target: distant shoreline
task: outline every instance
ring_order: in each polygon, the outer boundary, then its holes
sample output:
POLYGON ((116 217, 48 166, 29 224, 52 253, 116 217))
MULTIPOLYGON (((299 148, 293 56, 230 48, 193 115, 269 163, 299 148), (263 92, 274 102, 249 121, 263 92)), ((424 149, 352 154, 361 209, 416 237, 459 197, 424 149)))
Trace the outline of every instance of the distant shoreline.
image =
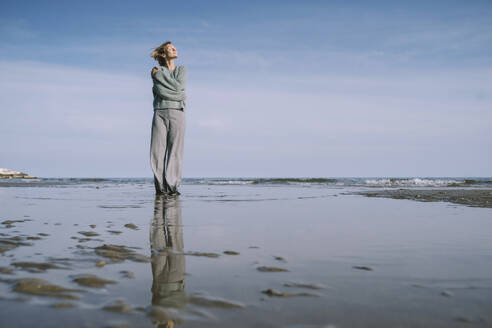
POLYGON ((0 179, 16 179, 14 178, 20 179, 18 178, 25 179, 33 179, 37 178, 37 177, 29 175, 29 174, 18 171, 13 170, 4 168, 0 168, 0 179))

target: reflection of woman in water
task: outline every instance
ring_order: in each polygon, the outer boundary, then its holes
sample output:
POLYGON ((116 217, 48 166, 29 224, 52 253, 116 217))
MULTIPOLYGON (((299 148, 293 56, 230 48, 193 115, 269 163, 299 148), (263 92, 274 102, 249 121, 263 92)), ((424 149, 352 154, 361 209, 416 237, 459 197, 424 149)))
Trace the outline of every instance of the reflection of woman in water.
MULTIPOLYGON (((171 199, 159 196, 156 196, 155 200, 154 219, 151 226, 150 237, 153 280, 152 289, 152 305, 161 306, 167 308, 171 307, 177 309, 184 308, 186 304, 186 295, 184 290, 185 284, 185 257, 183 253, 184 242, 183 244, 182 217, 180 201, 175 198, 171 199)), ((170 321, 162 327, 173 327, 174 323, 170 321)))

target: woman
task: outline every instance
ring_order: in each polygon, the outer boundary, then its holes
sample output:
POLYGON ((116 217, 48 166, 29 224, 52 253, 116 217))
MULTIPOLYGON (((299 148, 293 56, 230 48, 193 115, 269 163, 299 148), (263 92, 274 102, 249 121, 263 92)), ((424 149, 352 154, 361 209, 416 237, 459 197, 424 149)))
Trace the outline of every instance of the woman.
POLYGON ((158 61, 159 66, 154 67, 151 73, 153 84, 153 91, 154 99, 153 103, 154 113, 152 124, 151 143, 151 164, 154 175, 154 182, 157 195, 179 196, 178 188, 181 182, 182 163, 185 127, 185 100, 186 66, 174 66, 174 60, 178 57, 176 48, 169 40, 158 47, 152 52, 151 57, 158 61))

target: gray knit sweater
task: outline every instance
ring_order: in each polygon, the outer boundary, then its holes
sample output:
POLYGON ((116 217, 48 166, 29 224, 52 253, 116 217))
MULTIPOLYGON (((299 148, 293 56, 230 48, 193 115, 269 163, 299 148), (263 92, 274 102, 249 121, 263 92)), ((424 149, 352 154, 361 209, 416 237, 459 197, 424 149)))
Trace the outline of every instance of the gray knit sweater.
POLYGON ((170 71, 166 66, 157 66, 159 69, 152 78, 153 80, 153 87, 152 89, 154 97, 153 106, 154 110, 169 108, 178 109, 182 108, 185 111, 185 101, 186 97, 185 93, 186 75, 187 71, 185 66, 177 66, 174 70, 170 71))

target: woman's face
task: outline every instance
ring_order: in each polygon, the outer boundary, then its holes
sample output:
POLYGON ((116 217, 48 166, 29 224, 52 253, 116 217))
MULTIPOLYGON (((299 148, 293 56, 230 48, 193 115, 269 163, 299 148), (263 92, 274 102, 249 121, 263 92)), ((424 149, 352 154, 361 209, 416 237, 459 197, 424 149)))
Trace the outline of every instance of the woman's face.
POLYGON ((167 44, 165 48, 165 55, 167 59, 174 59, 178 57, 178 54, 176 49, 174 45, 170 44, 167 44))

